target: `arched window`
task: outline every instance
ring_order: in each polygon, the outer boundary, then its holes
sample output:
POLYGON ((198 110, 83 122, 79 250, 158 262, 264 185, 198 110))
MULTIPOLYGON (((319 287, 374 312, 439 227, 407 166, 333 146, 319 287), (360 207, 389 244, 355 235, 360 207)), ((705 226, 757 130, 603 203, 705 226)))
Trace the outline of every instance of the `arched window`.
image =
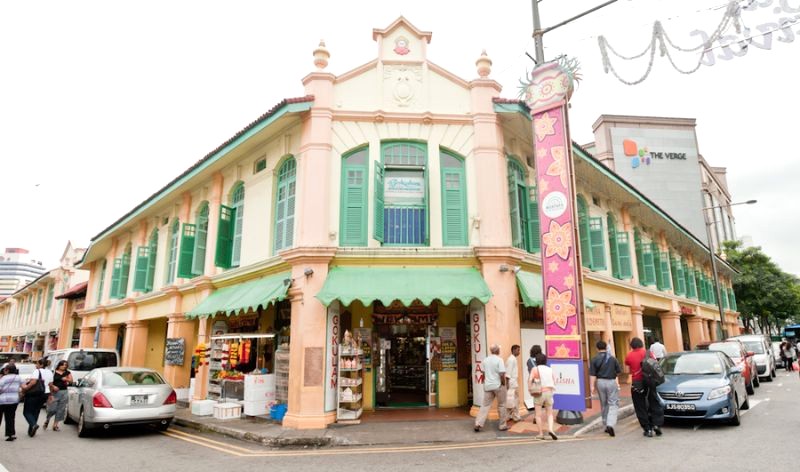
POLYGON ((283 162, 278 173, 278 178, 274 224, 275 231, 274 248, 275 253, 286 248, 292 247, 293 243, 295 209, 296 177, 296 161, 293 156, 283 162))
POLYGON ((466 246, 468 242, 466 184, 464 159, 452 153, 443 149, 440 152, 442 217, 442 238, 444 246, 466 246))
POLYGON ((170 237, 168 249, 168 256, 165 283, 169 284, 173 282, 175 278, 177 261, 178 247, 179 233, 180 225, 178 219, 174 219, 170 227, 170 237))
POLYGON ((538 203, 536 199, 535 188, 526 184, 525 173, 521 164, 514 158, 507 156, 507 173, 512 243, 512 246, 532 252, 539 252, 540 246, 538 203))
POLYGON ((616 278, 623 280, 632 278, 632 272, 629 237, 626 231, 617 232, 616 225, 616 218, 610 211, 607 215, 608 238, 612 267, 612 275, 616 278))
POLYGON ((383 142, 381 146, 381 162, 375 162, 375 187, 374 226, 373 237, 385 245, 414 246, 424 246, 429 243, 428 183, 427 147, 424 143, 408 142, 383 142))
POLYGON ((363 147, 345 154, 342 159, 341 184, 340 227, 339 233, 341 246, 367 246, 368 196, 367 192, 368 174, 368 164, 369 151, 368 147, 363 147))
POLYGON ((220 209, 216 249, 215 256, 215 265, 226 269, 238 266, 240 262, 245 190, 243 182, 239 182, 233 186, 230 195, 230 206, 220 205, 220 209))

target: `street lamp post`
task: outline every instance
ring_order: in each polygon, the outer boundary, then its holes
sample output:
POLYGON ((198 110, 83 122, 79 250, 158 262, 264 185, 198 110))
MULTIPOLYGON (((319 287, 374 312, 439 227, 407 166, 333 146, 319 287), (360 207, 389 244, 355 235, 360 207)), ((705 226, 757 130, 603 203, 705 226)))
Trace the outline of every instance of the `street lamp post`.
POLYGON ((718 208, 726 208, 732 206, 746 204, 755 204, 758 200, 749 200, 747 201, 707 207, 702 209, 706 230, 708 248, 710 257, 716 297, 716 301, 719 313, 719 321, 718 336, 719 340, 723 340, 726 336, 726 330, 723 329, 724 323, 724 312, 723 305, 721 301, 721 291, 719 286, 718 271, 717 271, 714 248, 713 248, 710 228, 713 222, 709 221, 706 215, 706 210, 714 210, 718 208))

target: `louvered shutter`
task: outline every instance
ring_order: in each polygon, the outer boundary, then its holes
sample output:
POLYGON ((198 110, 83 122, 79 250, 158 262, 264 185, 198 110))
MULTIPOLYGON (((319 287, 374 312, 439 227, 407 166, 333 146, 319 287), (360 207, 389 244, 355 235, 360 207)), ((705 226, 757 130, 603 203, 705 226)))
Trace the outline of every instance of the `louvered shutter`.
POLYGON ((522 223, 522 217, 521 213, 523 209, 519 206, 519 198, 517 194, 518 190, 516 179, 516 174, 513 166, 507 166, 508 176, 508 193, 510 209, 511 232, 512 238, 512 246, 519 248, 524 248, 524 239, 522 223))
POLYGON ((624 280, 633 278, 632 272, 631 251, 630 247, 629 234, 626 232, 620 232, 616 234, 617 242, 617 248, 619 264, 619 278, 624 280))
POLYGON ((579 198, 578 201, 578 214, 579 234, 581 254, 581 265, 588 268, 592 268, 592 254, 590 240, 590 235, 588 213, 583 200, 579 198))
POLYGON ((608 226, 607 230, 612 271, 612 276, 618 279, 622 279, 620 268, 619 245, 616 228, 614 226, 614 219, 609 217, 607 221, 608 226))
POLYGON ((441 176, 442 192, 443 240, 443 246, 467 246, 467 223, 465 189, 465 181, 463 169, 448 167, 443 167, 441 176))
POLYGON ((119 298, 123 298, 127 295, 127 291, 129 280, 131 260, 131 254, 129 249, 122 255, 122 260, 120 274, 120 279, 118 293, 119 298))
POLYGON ((206 205, 200 213, 196 227, 196 232, 195 236, 191 272, 193 276, 202 275, 205 271, 205 261, 207 244, 208 226, 208 208, 206 205))
POLYGON ((196 235, 196 225, 185 223, 182 226, 182 230, 178 266, 178 277, 183 278, 193 278, 192 267, 194 254, 196 235))
POLYGON ((606 269, 604 236, 602 218, 598 217, 593 217, 589 219, 590 239, 592 259, 591 270, 602 270, 606 269))
POLYGON ((530 188, 528 194, 529 194, 528 213, 528 233, 529 237, 528 244, 528 251, 532 253, 537 253, 541 251, 540 236, 540 220, 539 216, 538 203, 536 199, 536 193, 534 188, 530 188))
POLYGON ((154 234, 151 238, 149 249, 146 282, 145 288, 145 292, 149 292, 153 290, 156 264, 158 247, 158 235, 154 234))
POLYGON ((662 273, 662 282, 663 286, 662 290, 668 290, 672 288, 670 271, 669 256, 669 252, 662 252, 660 255, 660 269, 662 273))
POLYGON ((133 291, 146 292, 146 285, 148 268, 149 258, 149 247, 143 246, 137 248, 137 254, 135 268, 133 291))
POLYGON ((637 271, 639 282, 642 286, 646 285, 646 279, 644 267, 643 251, 643 247, 640 234, 638 229, 634 229, 634 234, 635 254, 637 267, 637 271))
POLYGON ((342 198, 340 226, 340 245, 345 246, 367 246, 366 234, 367 172, 365 165, 349 165, 345 164, 342 169, 343 175, 342 198))
POLYGON ((380 242, 384 241, 385 234, 384 223, 384 167, 382 163, 375 161, 374 190, 374 198, 375 202, 374 207, 374 222, 373 235, 374 239, 380 242))
POLYGON ((110 298, 115 299, 119 298, 120 282, 120 277, 122 265, 122 261, 121 258, 115 258, 113 264, 112 274, 111 291, 110 298))
POLYGON ((233 225, 235 217, 236 209, 224 205, 220 205, 220 210, 216 250, 215 255, 215 265, 222 268, 226 269, 231 267, 231 262, 233 235, 233 225))

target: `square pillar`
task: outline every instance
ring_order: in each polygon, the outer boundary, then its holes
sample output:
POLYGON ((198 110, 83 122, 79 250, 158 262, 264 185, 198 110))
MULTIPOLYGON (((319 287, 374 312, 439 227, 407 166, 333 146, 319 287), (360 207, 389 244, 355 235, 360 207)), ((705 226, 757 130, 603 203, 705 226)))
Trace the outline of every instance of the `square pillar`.
POLYGON ((80 328, 80 339, 79 348, 92 348, 94 343, 94 339, 95 333, 96 328, 84 326, 80 328))
POLYGON ((117 339, 119 332, 118 325, 100 325, 100 333, 98 343, 98 348, 109 349, 116 349, 117 343, 117 339))
POLYGON ((632 326, 631 337, 637 337, 644 341, 643 311, 643 306, 631 306, 632 322, 632 326))
MULTIPOLYGON (((198 364, 195 374, 195 384, 193 394, 193 400, 205 400, 208 392, 209 370, 209 357, 204 357, 202 364, 198 364)), ((197 336, 198 349, 202 347, 206 349, 210 347, 210 340, 212 317, 204 317, 198 319, 197 336)))
POLYGON ((190 384, 191 371, 191 359, 195 344, 195 337, 196 329, 194 320, 188 319, 181 313, 168 316, 167 338, 183 338, 185 347, 184 356, 182 365, 171 365, 165 363, 164 370, 164 378, 175 388, 189 388, 190 384))
POLYGON ((703 327, 704 321, 703 319, 696 316, 691 317, 687 318, 688 329, 689 333, 690 348, 693 348, 705 340, 703 327))
POLYGON ((683 342, 680 323, 680 314, 676 312, 663 312, 658 315, 661 321, 662 330, 664 339, 662 341, 669 353, 683 351, 683 342))
POLYGON ((123 344, 123 350, 122 354, 121 365, 126 366, 140 366, 144 365, 146 352, 148 329, 148 325, 146 321, 133 320, 126 322, 125 338, 123 344))
POLYGON ((713 320, 712 319, 710 329, 711 327, 711 340, 714 341, 719 341, 719 322, 713 320))

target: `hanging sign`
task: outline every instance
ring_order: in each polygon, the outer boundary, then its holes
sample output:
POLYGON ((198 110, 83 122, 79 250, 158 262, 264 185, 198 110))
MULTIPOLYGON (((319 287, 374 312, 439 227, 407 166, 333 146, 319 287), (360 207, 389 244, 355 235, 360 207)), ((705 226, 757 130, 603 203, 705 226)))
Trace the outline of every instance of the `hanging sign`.
POLYGON ((338 301, 334 301, 327 307, 326 350, 325 393, 325 411, 332 411, 336 410, 338 378, 338 368, 340 317, 340 307, 338 301))
POLYGON ((580 315, 582 307, 581 276, 576 227, 574 176, 567 116, 567 103, 572 92, 574 71, 552 61, 534 69, 526 94, 526 100, 532 115, 535 164, 537 175, 537 192, 539 207, 544 304, 545 344, 546 354, 556 371, 556 365, 563 377, 576 381, 578 390, 557 388, 555 399, 555 409, 585 411, 584 384, 574 373, 583 370, 580 315))

